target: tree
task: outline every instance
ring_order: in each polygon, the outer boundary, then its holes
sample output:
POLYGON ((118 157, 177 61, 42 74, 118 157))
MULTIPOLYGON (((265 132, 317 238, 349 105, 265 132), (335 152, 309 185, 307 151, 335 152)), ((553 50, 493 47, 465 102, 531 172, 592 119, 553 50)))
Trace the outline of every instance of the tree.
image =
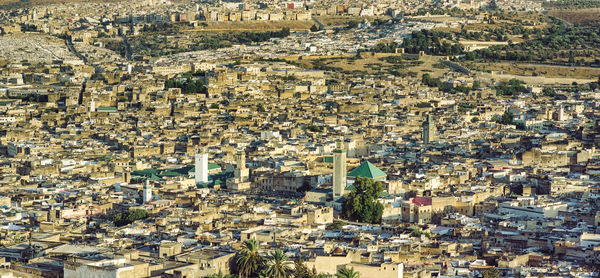
POLYGON ((338 278, 358 278, 360 277, 360 273, 356 272, 353 267, 349 269, 345 267, 337 271, 336 276, 338 278))
POLYGON ((319 31, 319 27, 315 24, 311 26, 310 29, 311 32, 315 32, 319 31))
POLYGON ((499 276, 499 272, 494 266, 493 268, 483 271, 482 275, 483 277, 484 278, 498 278, 499 276))
POLYGON ((348 29, 352 29, 358 27, 359 23, 357 21, 351 20, 353 21, 349 21, 346 27, 348 29))
POLYGON ((132 223, 137 220, 143 219, 147 217, 147 211, 142 209, 135 209, 137 210, 133 210, 126 212, 128 213, 120 213, 120 212, 115 214, 112 219, 113 223, 117 226, 124 226, 132 223))
POLYGON ((262 276, 270 278, 284 278, 289 276, 293 273, 289 265, 293 263, 289 259, 283 252, 281 249, 276 249, 275 251, 270 253, 265 262, 265 267, 262 273, 262 276))
POLYGON ((294 268, 293 277, 296 278, 312 278, 314 277, 314 273, 312 273, 304 263, 305 262, 301 259, 294 261, 294 268))
POLYGON ((266 110, 263 104, 264 103, 259 103, 257 106, 257 111, 263 113, 261 112, 266 112, 266 110))
POLYGON ((342 213, 345 218, 356 221, 374 224, 377 223, 381 223, 383 211, 383 206, 377 199, 383 190, 383 187, 379 181, 375 182, 374 180, 367 178, 357 177, 352 191, 346 198, 343 204, 342 213))
POLYGON ((252 277, 258 274, 259 270, 261 269, 264 264, 264 260, 260 254, 259 255, 258 242, 253 239, 244 241, 244 246, 238 253, 235 260, 238 273, 243 278, 248 277, 252 277))

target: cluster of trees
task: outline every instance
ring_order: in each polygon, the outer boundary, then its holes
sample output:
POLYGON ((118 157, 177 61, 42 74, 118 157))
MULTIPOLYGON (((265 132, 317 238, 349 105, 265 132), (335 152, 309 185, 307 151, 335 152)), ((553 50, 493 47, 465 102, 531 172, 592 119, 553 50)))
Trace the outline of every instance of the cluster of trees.
POLYGON ((358 27, 359 23, 359 22, 352 20, 348 22, 346 26, 346 29, 352 29, 358 27))
POLYGON ((464 59, 471 60, 477 60, 498 61, 502 60, 515 61, 538 62, 551 62, 555 64, 580 65, 600 64, 599 55, 600 57, 600 24, 596 24, 592 26, 577 26, 567 27, 563 24, 555 20, 554 25, 543 31, 536 31, 536 38, 531 40, 516 44, 511 44, 499 46, 495 46, 466 53, 464 59), (596 57, 596 61, 584 60, 585 57, 596 57))
POLYGON ((257 107, 257 111, 263 113, 261 112, 266 112, 266 110, 263 103, 258 103, 257 107))
POLYGON ((208 35, 202 38, 198 44, 190 46, 190 49, 180 49, 176 52, 194 51, 214 49, 229 47, 234 44, 247 44, 267 41, 272 38, 283 38, 289 36, 290 32, 289 28, 284 28, 279 31, 253 32, 234 32, 214 34, 208 35))
POLYGON ((126 56, 126 46, 124 42, 122 40, 118 39, 119 40, 116 39, 112 40, 106 40, 105 43, 105 48, 115 51, 115 52, 124 57, 126 56))
POLYGON ((30 24, 22 23, 21 26, 21 31, 24 32, 37 32, 37 26, 30 24))
POLYGON ((458 55, 464 53, 461 45, 457 43, 452 44, 448 41, 443 40, 453 40, 453 34, 448 32, 429 30, 413 31, 411 37, 404 40, 402 46, 407 53, 418 53, 423 50, 426 54, 437 55, 458 55))
POLYGON ((592 82, 588 84, 591 90, 600 89, 600 75, 598 78, 598 81, 594 82, 592 82))
POLYGON ((524 130, 525 126, 523 122, 514 121, 514 116, 510 111, 506 111, 500 116, 496 115, 492 117, 492 121, 493 121, 500 124, 509 125, 514 125, 519 129, 524 130))
POLYGON ((178 78, 174 78, 168 79, 165 83, 165 89, 176 88, 180 88, 183 94, 207 94, 208 92, 207 88, 202 80, 197 79, 195 80, 189 77, 185 79, 178 78))
POLYGON ((136 37, 131 40, 135 52, 144 55, 149 55, 153 57, 157 57, 166 55, 192 51, 208 50, 229 47, 235 44, 247 44, 267 41, 272 38, 283 38, 289 36, 290 32, 289 28, 284 28, 278 31, 252 32, 239 32, 217 33, 204 34, 195 40, 196 43, 185 47, 168 47, 166 35, 160 35, 156 32, 149 32, 145 35, 136 37))
POLYGON ((456 16, 461 17, 466 15, 466 12, 463 10, 455 7, 451 9, 444 8, 440 7, 425 7, 427 8, 423 8, 419 9, 415 15, 422 16, 427 14, 434 15, 445 15, 456 16))
MULTIPOLYGON (((258 277, 271 278, 285 278, 289 277, 300 278, 324 278, 329 276, 325 274, 321 274, 317 273, 316 269, 309 270, 302 260, 297 260, 293 262, 282 250, 276 249, 264 255, 260 252, 258 241, 250 239, 243 242, 243 247, 236 255, 234 260, 238 276, 242 278, 258 277)), ((351 269, 343 268, 338 271, 335 277, 342 278, 360 278, 359 273, 351 269)), ((214 277, 225 277, 222 275, 214 275, 214 277)))
POLYGON ((380 43, 374 46, 371 50, 372 52, 387 53, 394 53, 397 48, 404 48, 406 53, 418 54, 421 50, 427 54, 434 55, 458 55, 463 53, 463 49, 461 45, 457 43, 449 43, 454 39, 453 33, 431 30, 412 31, 411 37, 404 39, 401 45, 395 42, 385 43, 380 43))
POLYGON ((429 232, 424 232, 420 230, 413 230, 409 235, 409 236, 414 237, 421 237, 423 235, 429 239, 431 238, 431 236, 429 232))
POLYGON ((151 24, 149 25, 145 24, 142 29, 143 32, 161 32, 167 34, 171 34, 179 32, 179 31, 173 24, 164 22, 166 23, 157 23, 151 24))
POLYGON ((137 220, 143 219, 147 217, 148 215, 147 211, 142 209, 137 209, 135 210, 131 210, 126 213, 122 213, 120 212, 115 214, 112 219, 113 223, 117 226, 122 226, 130 224, 137 220))
POLYGON ((380 181, 375 182, 373 179, 358 177, 357 178, 354 184, 354 188, 351 193, 347 195, 342 208, 342 215, 347 219, 372 224, 381 223, 384 206, 377 200, 382 191, 383 193, 383 187, 380 181))
POLYGON ((30 93, 25 95, 11 96, 9 95, 8 99, 20 99, 24 101, 35 102, 48 102, 48 95, 44 94, 30 93))
POLYGON ((422 75, 422 84, 432 87, 438 88, 441 92, 442 91, 450 93, 467 93, 473 90, 476 90, 481 88, 481 83, 478 81, 474 81, 471 87, 466 86, 464 85, 460 85, 456 87, 446 87, 440 79, 434 78, 431 77, 428 73, 422 75))
POLYGON ((523 93, 527 93, 528 91, 526 87, 524 86, 525 82, 522 81, 517 79, 512 79, 507 82, 503 82, 496 86, 495 89, 497 94, 507 96, 515 96, 523 93))
POLYGON ((263 42, 268 40, 272 38, 284 38, 290 35, 290 28, 283 28, 279 31, 254 32, 242 32, 234 35, 236 42, 240 43, 263 42))
POLYGON ((316 133, 317 132, 323 132, 323 127, 312 124, 310 125, 309 125, 305 128, 309 131, 314 132, 316 133))
POLYGON ((578 9, 599 8, 600 6, 600 1, 596 0, 557 0, 555 1, 550 1, 544 2, 543 6, 547 8, 564 9, 578 9))

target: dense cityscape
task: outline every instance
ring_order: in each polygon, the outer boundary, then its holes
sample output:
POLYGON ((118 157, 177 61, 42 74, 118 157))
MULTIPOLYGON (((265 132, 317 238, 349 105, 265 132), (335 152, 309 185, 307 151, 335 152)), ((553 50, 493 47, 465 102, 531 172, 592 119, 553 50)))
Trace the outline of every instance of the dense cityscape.
POLYGON ((66 277, 133 277, 397 278, 600 277, 600 270, 600 134, 600 1, 596 0, 400 0, 307 1, 253 0, 2 0, 0 8, 0 278, 66 277))

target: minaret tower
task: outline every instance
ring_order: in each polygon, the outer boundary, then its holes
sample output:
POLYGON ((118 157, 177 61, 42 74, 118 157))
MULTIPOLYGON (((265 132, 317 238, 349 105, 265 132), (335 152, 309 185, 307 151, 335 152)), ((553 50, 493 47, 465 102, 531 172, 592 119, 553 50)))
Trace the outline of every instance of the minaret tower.
POLYGON ((333 177, 333 195, 334 199, 338 198, 342 196, 345 188, 346 188, 346 151, 343 144, 343 140, 341 139, 336 142, 336 147, 333 153, 333 161, 334 167, 333 172, 334 170, 333 177))
POLYGON ((152 200, 152 186, 150 183, 149 179, 147 179, 143 187, 143 202, 144 204, 152 200))
POLYGON ((428 114, 424 123, 423 122, 422 130, 423 128, 422 134, 423 144, 429 144, 433 141, 435 140, 435 128, 433 120, 430 114, 428 114))
POLYGON ((200 184, 204 184, 208 183, 208 156, 207 149, 204 147, 200 148, 196 148, 195 155, 195 181, 197 185, 200 184))

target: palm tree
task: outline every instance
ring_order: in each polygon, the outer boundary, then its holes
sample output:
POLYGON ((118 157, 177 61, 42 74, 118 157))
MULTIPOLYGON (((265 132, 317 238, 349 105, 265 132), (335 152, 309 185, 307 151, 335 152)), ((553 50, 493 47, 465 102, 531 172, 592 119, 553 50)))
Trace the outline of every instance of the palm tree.
POLYGON ((356 272, 353 267, 349 269, 345 267, 343 268, 338 270, 337 274, 336 275, 337 278, 358 278, 360 277, 360 273, 356 272))
POLYGON ((258 241, 251 239, 243 242, 244 246, 238 253, 236 256, 236 264, 239 275, 243 278, 247 277, 251 277, 257 274, 260 269, 262 268, 264 261, 259 253, 258 246, 258 241))
POLYGON ((273 278, 281 278, 290 277, 292 274, 292 270, 290 266, 293 262, 289 260, 289 257, 284 254, 282 250, 276 249, 275 251, 270 253, 266 260, 265 268, 263 272, 264 277, 273 278))

